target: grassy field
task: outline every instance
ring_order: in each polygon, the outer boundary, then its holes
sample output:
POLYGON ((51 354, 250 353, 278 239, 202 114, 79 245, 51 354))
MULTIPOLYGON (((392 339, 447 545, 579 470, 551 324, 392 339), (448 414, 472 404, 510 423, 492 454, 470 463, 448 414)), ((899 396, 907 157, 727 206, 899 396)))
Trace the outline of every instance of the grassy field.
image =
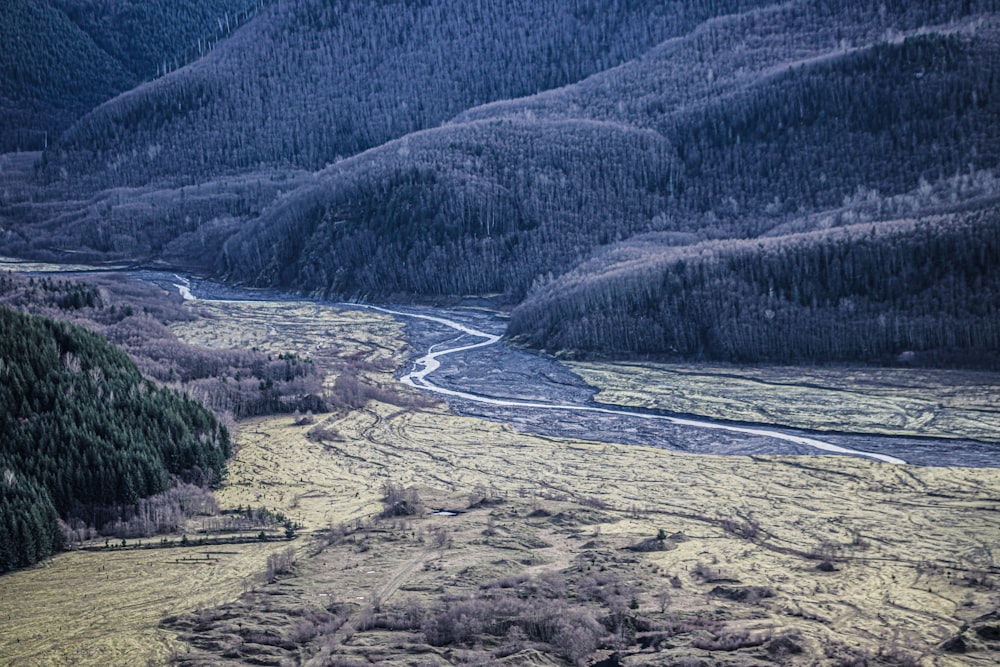
POLYGON ((210 557, 195 549, 135 550, 64 553, 39 566, 0 577, 0 663, 7 665, 120 665, 165 664, 172 652, 182 648, 173 635, 157 627, 163 615, 210 607, 232 600, 243 593, 245 583, 255 581, 263 572, 268 554, 286 545, 271 543, 212 547, 210 557), (184 557, 204 558, 204 562, 180 561, 184 557))
MULTIPOLYGON (((23 260, 0 256, 0 271, 6 271, 40 273, 63 273, 69 271, 78 271, 83 272, 94 271, 94 267, 90 265, 56 264, 45 262, 27 260, 23 260)), ((104 270, 111 270, 117 268, 124 268, 124 266, 118 266, 110 265, 101 268, 104 270)))
POLYGON ((623 664, 702 665, 818 664, 993 665, 1000 657, 996 546, 1000 538, 1000 477, 992 470, 894 466, 841 457, 709 457, 638 447, 527 436, 495 423, 452 415, 444 406, 417 402, 414 391, 393 382, 392 371, 406 353, 399 324, 383 316, 301 304, 193 304, 205 317, 175 328, 188 341, 308 355, 337 371, 348 357, 384 395, 361 406, 300 424, 290 415, 238 423, 228 480, 218 494, 222 506, 262 506, 285 513, 303 526, 296 540, 229 547, 206 564, 174 563, 177 553, 198 550, 71 552, 44 565, 0 578, 0 662, 13 665, 218 664, 569 664, 578 658, 559 637, 600 635, 596 657, 620 650, 623 664), (494 627, 517 600, 527 600, 535 626, 548 608, 562 619, 591 618, 568 634, 541 639, 494 627), (412 515, 378 518, 386 485, 415 488, 423 507, 412 515), (464 607, 494 620, 471 628, 462 641, 441 644, 428 638, 459 616, 464 607), (947 653, 940 646, 960 636, 965 653, 947 653), (279 555, 283 572, 268 578, 268 558, 279 555), (455 517, 437 514, 437 509, 459 510, 455 517))
POLYGON ((596 400, 610 404, 658 408, 678 413, 799 428, 862 433, 972 439, 1000 443, 1000 378, 995 373, 947 370, 822 367, 744 367, 720 365, 597 363, 570 363, 574 371, 599 390, 596 400))
MULTIPOLYGON (((405 411, 376 402, 333 423, 343 441, 322 443, 285 420, 259 420, 236 459, 259 482, 244 488, 229 486, 222 497, 245 502, 249 490, 313 527, 333 529, 300 560, 296 575, 239 602, 208 627, 237 662, 264 649, 241 640, 232 618, 257 618, 256 632, 281 637, 287 644, 274 655, 301 664, 328 654, 405 663, 430 649, 411 633, 364 627, 374 601, 382 609, 429 608, 452 596, 473 595, 489 582, 513 576, 550 574, 568 580, 569 598, 587 567, 613 572, 636 591, 637 613, 652 628, 692 628, 675 634, 659 659, 701 657, 709 663, 751 664, 767 652, 759 646, 731 653, 700 649, 708 637, 794 637, 804 665, 830 653, 830 660, 896 651, 896 657, 940 665, 991 664, 998 656, 985 641, 969 639, 969 652, 953 657, 937 649, 969 623, 996 610, 994 548, 1000 533, 1000 480, 992 471, 879 465, 855 459, 698 457, 645 448, 540 439, 517 434, 493 423, 455 417, 441 410, 405 411), (430 514, 371 523, 385 483, 417 486, 428 508, 467 509, 470 497, 490 497, 501 501, 450 518, 430 514), (308 609, 323 610, 335 600, 347 607, 340 612, 353 629, 348 640, 340 629, 304 639, 292 631, 308 609), (624 550, 663 532, 683 536, 664 551, 637 553, 624 550), (749 604, 712 594, 719 587, 770 591, 770 596, 749 604), (434 546, 440 530, 447 531, 446 546, 434 546), (659 611, 663 592, 671 599, 666 611, 659 611), (270 606, 267 616, 254 615, 260 605, 270 606), (833 571, 816 568, 826 560, 833 571)), ((465 661, 488 659, 498 647, 480 640, 481 647, 462 647, 465 661)), ((214 664, 224 652, 193 648, 189 664, 214 664)), ((636 651, 633 660, 652 657, 636 651)))
MULTIPOLYGON (((407 346, 402 339, 402 325, 387 316, 364 310, 343 310, 319 304, 275 302, 215 302, 197 301, 192 306, 202 317, 190 322, 173 324, 172 328, 178 336, 187 342, 211 347, 257 349, 274 354, 291 353, 320 360, 340 361, 351 358, 392 371, 403 361, 407 346)), ((391 381, 391 372, 383 377, 391 381)))
MULTIPOLYGON (((0 665, 108 665, 163 664, 177 645, 172 633, 157 628, 162 616, 209 607, 234 599, 263 577, 269 555, 286 547, 283 543, 213 546, 213 556, 204 563, 174 562, 183 557, 203 553, 195 549, 139 550, 64 553, 33 569, 0 576, 0 665)), ((323 362, 350 359, 369 362, 366 368, 391 367, 405 348, 398 325, 390 318, 357 311, 346 312, 317 306, 268 303, 220 304, 197 303, 202 318, 178 326, 178 334, 190 341, 218 347, 254 347, 277 354, 291 352, 323 362)), ((270 493, 260 495, 245 490, 259 481, 239 453, 230 464, 229 485, 219 494, 224 506, 248 505, 290 509, 297 491, 290 492, 285 502, 270 493)), ((253 444, 255 424, 251 422, 236 427, 236 445, 253 444)), ((391 383, 391 375, 369 370, 365 373, 391 383)), ((305 457, 305 451, 296 451, 292 458, 305 457)), ((277 422, 291 424, 291 416, 277 422)), ((289 489, 298 482, 288 479, 289 489)))

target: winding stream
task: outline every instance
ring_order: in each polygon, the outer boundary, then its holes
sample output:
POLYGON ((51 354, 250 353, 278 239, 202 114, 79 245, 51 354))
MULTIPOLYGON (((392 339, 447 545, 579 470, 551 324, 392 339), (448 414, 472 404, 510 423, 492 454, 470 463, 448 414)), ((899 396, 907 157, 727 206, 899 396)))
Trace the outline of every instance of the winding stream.
MULTIPOLYGON (((406 338, 419 354, 399 380, 409 386, 444 397, 456 413, 504 423, 520 431, 537 435, 615 443, 645 445, 692 453, 727 455, 801 455, 832 454, 865 458, 886 463, 943 466, 997 466, 1000 462, 997 445, 973 441, 847 433, 817 433, 758 424, 719 421, 640 408, 617 407, 595 401, 597 391, 556 359, 500 344, 506 323, 498 313, 483 309, 466 308, 446 310, 422 306, 382 306, 342 303, 338 307, 363 309, 391 315, 406 324, 406 338)), ((267 290, 248 290, 179 276, 160 274, 158 282, 177 290, 187 299, 224 300, 300 300, 267 290)))
POLYGON ((438 358, 498 344, 501 336, 480 331, 469 326, 443 317, 388 309, 383 307, 367 306, 368 309, 400 317, 414 318, 441 324, 463 334, 483 339, 479 342, 435 350, 435 344, 424 355, 415 360, 414 365, 416 369, 401 377, 401 381, 410 386, 437 394, 495 406, 568 412, 589 412, 637 419, 662 420, 675 425, 706 429, 716 429, 729 432, 772 438, 807 446, 825 452, 865 457, 892 464, 906 464, 903 459, 891 455, 868 452, 844 447, 812 438, 760 428, 756 428, 621 409, 599 407, 591 405, 523 401, 497 398, 444 387, 431 382, 428 377, 442 366, 438 358))
MULTIPOLYGON (((558 360, 500 344, 506 323, 497 312, 470 308, 447 310, 419 306, 393 307, 353 304, 334 304, 339 307, 377 311, 403 320, 408 340, 420 355, 399 381, 418 389, 444 397, 456 413, 505 423, 520 431, 537 435, 612 443, 645 445, 692 453, 730 455, 799 455, 830 454, 860 457, 891 464, 1000 467, 1000 446, 972 440, 888 436, 854 433, 817 433, 758 424, 718 421, 641 408, 618 407, 595 401, 596 390, 558 360)), ((304 299, 271 291, 237 288, 170 273, 144 270, 124 270, 133 277, 178 291, 186 300, 227 301, 295 301, 304 299)), ((80 274, 79 270, 58 273, 80 274)))

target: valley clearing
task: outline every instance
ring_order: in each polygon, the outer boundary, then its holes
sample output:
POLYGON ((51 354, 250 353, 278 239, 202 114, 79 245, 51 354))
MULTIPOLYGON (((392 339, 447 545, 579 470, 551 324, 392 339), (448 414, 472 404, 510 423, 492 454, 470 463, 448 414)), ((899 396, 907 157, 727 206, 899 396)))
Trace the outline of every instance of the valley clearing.
POLYGON ((186 341, 308 355, 332 370, 327 385, 336 389, 337 360, 351 359, 368 401, 309 421, 287 415, 240 422, 233 431, 237 448, 218 498, 223 507, 263 507, 282 512, 302 526, 294 540, 220 547, 201 564, 174 562, 180 555, 205 556, 204 549, 105 550, 66 552, 40 566, 0 577, 0 662, 13 665, 204 664, 565 664, 588 659, 573 647, 592 647, 591 659, 619 651, 622 664, 703 665, 806 664, 992 665, 1000 656, 998 606, 1000 519, 1000 476, 993 469, 923 468, 841 457, 698 457, 653 448, 530 436, 489 421, 460 417, 394 379, 408 355, 400 324, 385 315, 307 304, 196 302, 203 317, 174 327, 186 341), (522 630, 517 600, 533 601, 532 627, 543 626, 545 609, 558 610, 561 630, 537 637, 522 630), (383 503, 387 491, 403 502, 383 503), (462 612, 470 628, 455 626, 462 612))

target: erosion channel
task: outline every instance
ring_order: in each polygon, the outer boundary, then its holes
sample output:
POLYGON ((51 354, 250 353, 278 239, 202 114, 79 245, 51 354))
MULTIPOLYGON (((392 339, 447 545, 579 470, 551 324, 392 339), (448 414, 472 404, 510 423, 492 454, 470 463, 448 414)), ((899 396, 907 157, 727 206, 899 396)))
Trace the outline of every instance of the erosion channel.
MULTIPOLYGON (((595 390, 556 359, 505 345, 500 341, 506 324, 500 313, 480 308, 441 309, 421 306, 391 307, 356 304, 337 304, 345 308, 367 308, 391 315, 405 322, 408 340, 415 352, 413 366, 399 379, 412 386, 444 397, 455 412, 509 424, 517 430, 538 435, 660 447, 684 452, 723 455, 806 455, 829 454, 856 456, 886 462, 922 465, 992 467, 998 465, 997 445, 975 441, 896 437, 843 433, 814 433, 758 424, 717 421, 638 408, 620 408, 594 401, 595 390)), ((178 289, 188 298, 211 300, 263 300, 277 297, 271 293, 237 289, 199 280, 142 271, 137 277, 178 289)))

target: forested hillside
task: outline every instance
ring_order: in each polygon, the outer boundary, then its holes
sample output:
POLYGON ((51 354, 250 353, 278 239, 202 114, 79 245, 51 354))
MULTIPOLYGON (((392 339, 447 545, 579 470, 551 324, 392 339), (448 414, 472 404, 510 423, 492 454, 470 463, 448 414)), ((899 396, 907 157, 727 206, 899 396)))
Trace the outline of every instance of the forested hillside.
POLYGON ((656 133, 611 123, 554 121, 544 123, 504 120, 451 126, 412 135, 331 167, 320 176, 320 186, 302 188, 233 236, 225 245, 226 270, 231 278, 257 284, 278 285, 325 294, 375 298, 480 293, 523 294, 537 274, 566 268, 592 246, 621 239, 646 226, 648 220, 668 203, 676 162, 671 145, 656 133))
POLYGON ((0 274, 0 306, 68 321, 99 334, 126 352, 145 376, 198 400, 218 414, 236 419, 265 414, 326 409, 327 394, 322 385, 322 373, 311 360, 288 352, 270 355, 257 350, 237 349, 214 349, 182 342, 170 328, 170 324, 198 319, 197 311, 184 306, 180 295, 121 275, 88 276, 87 282, 0 274))
POLYGON ((594 258, 537 291, 513 311, 508 334, 514 341, 564 354, 625 355, 648 354, 742 362, 812 363, 853 361, 1000 368, 1000 208, 896 223, 868 224, 762 240, 710 242, 674 248, 655 235, 629 241, 594 258))
POLYGON ((994 16, 883 42, 890 25, 913 30, 929 19, 948 21, 958 10, 898 8, 898 15, 826 3, 801 2, 710 22, 688 37, 668 41, 647 56, 565 89, 472 112, 441 128, 412 135, 333 166, 321 173, 317 182, 282 200, 226 243, 226 270, 232 279, 349 296, 384 297, 401 294, 502 293, 517 301, 540 276, 566 271, 595 247, 649 231, 684 232, 696 239, 754 236, 861 196, 891 197, 940 183, 957 173, 995 168, 1000 160, 1000 79, 992 63, 1000 62, 1000 25, 994 16), (851 49, 826 34, 829 18, 817 9, 836 12, 842 41, 857 42, 851 49))
POLYGON ((216 43, 275 0, 118 0, 111 2, 100 0, 48 0, 54 7, 61 10, 103 50, 123 65, 140 81, 162 75, 185 64, 210 51, 216 43))
MULTIPOLYGON (((933 216, 942 235, 967 210, 989 211, 1000 192, 1000 1, 868 2, 853 0, 688 0, 678 3, 435 0, 362 3, 290 0, 245 4, 232 23, 215 22, 228 37, 185 66, 116 97, 85 115, 43 153, 31 196, 0 192, 0 247, 23 255, 72 251, 82 258, 162 261, 245 284, 278 287, 337 298, 421 299, 489 293, 508 303, 556 304, 543 287, 568 271, 567 284, 584 284, 578 273, 602 248, 652 234, 674 245, 773 237, 854 224, 933 216)), ((123 27, 163 23, 167 6, 58 0, 63 14, 115 58, 139 48, 123 27)), ((622 346, 586 327, 546 342, 538 330, 520 329, 521 340, 543 347, 669 353, 673 344, 655 336, 622 346)), ((899 346, 943 350, 949 343, 932 337, 920 345, 904 336, 865 347, 815 353, 821 358, 884 358, 899 346)), ((702 334, 684 353, 729 358, 774 358, 766 343, 708 344, 702 334)), ((212 13, 230 14, 223 0, 192 1, 169 42, 187 41, 212 13)), ((914 317, 931 307, 915 298, 897 307, 914 317)), ((895 254, 894 236, 876 229, 876 242, 895 254)), ((992 265, 975 264, 986 284, 993 280, 992 265)), ((975 317, 947 316, 972 327, 975 317)), ((945 360, 943 352, 920 358, 945 360)))
POLYGON ((213 44, 259 10, 264 0, 123 0, 112 3, 99 0, 6 0, 0 8, 0 141, 0 151, 43 149, 82 115, 121 92, 180 66, 208 51, 213 44))
POLYGON ((204 407, 172 390, 159 388, 144 378, 126 355, 102 338, 77 326, 48 318, 18 313, 0 306, 0 572, 28 565, 48 556, 63 543, 56 524, 58 516, 84 516, 89 508, 128 504, 167 489, 172 475, 200 481, 220 474, 229 450, 228 433, 204 407))
POLYGON ((0 111, 0 151, 40 150, 81 115, 134 83, 134 79, 121 64, 97 47, 87 35, 64 14, 43 0, 7 0, 3 3, 0 24, 0 111))
POLYGON ((273 4, 196 64, 132 91, 102 106, 80 121, 46 157, 49 175, 83 176, 100 185, 142 184, 161 178, 193 179, 275 165, 320 169, 330 163, 414 131, 434 127, 472 106, 560 87, 629 60, 668 37, 682 34, 707 18, 764 4, 764 0, 688 0, 678 3, 634 2, 595 3, 590 0, 492 1, 445 0, 362 3, 298 0, 273 4))

